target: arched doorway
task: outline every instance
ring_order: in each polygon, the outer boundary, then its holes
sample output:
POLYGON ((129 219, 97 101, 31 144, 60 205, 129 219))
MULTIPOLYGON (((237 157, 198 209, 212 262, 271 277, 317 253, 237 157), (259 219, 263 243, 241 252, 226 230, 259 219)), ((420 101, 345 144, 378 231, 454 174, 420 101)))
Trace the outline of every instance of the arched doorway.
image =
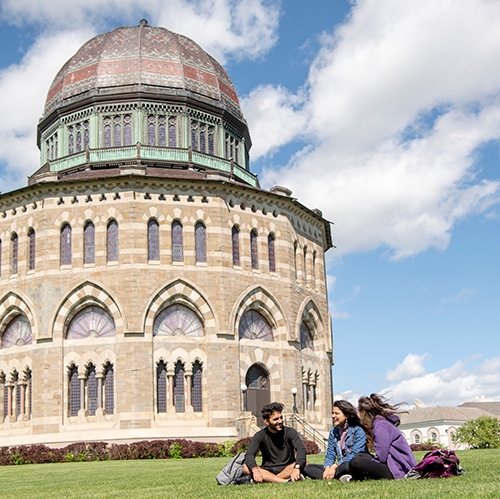
POLYGON ((265 369, 257 364, 253 364, 248 370, 246 375, 245 382, 247 386, 247 391, 246 395, 247 399, 247 410, 257 417, 257 425, 260 427, 266 426, 261 416, 261 411, 262 407, 270 402, 270 397, 269 376, 265 369))

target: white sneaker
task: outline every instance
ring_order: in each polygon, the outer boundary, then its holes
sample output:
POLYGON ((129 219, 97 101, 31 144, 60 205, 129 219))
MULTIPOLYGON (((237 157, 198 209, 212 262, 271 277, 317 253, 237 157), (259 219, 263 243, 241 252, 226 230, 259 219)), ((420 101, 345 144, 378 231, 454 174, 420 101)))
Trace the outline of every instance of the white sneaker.
POLYGON ((344 474, 346 475, 342 475, 339 479, 340 482, 350 482, 352 480, 352 476, 349 474, 344 474))

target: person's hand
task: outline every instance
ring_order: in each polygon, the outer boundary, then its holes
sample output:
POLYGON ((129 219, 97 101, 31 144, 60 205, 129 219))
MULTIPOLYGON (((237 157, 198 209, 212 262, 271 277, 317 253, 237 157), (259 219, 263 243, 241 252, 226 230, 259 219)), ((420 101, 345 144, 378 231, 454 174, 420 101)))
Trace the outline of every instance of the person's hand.
POLYGON ((262 483, 263 482, 263 478, 262 473, 261 473, 259 468, 257 467, 256 467, 252 469, 252 473, 254 482, 258 483, 262 483))
POLYGON ((294 468, 291 473, 290 478, 292 482, 298 481, 300 478, 300 469, 298 468, 294 468))
POLYGON ((331 466, 327 466, 324 470, 323 475, 323 479, 328 480, 330 480, 334 478, 337 467, 337 465, 335 464, 331 466))

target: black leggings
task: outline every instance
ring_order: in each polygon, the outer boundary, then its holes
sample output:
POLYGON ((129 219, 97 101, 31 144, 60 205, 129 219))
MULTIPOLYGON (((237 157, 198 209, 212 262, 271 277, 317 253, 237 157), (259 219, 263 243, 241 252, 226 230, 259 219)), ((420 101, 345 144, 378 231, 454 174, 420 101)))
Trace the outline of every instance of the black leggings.
POLYGON ((350 462, 350 473, 354 480, 375 479, 393 479, 393 476, 388 466, 385 464, 373 461, 371 454, 363 453, 358 453, 350 462))
MULTIPOLYGON (((313 464, 309 464, 305 466, 303 473, 306 476, 313 479, 323 479, 323 473, 324 469, 323 465, 313 464)), ((343 463, 337 467, 334 477, 335 479, 339 479, 341 475, 350 474, 349 461, 343 463)))

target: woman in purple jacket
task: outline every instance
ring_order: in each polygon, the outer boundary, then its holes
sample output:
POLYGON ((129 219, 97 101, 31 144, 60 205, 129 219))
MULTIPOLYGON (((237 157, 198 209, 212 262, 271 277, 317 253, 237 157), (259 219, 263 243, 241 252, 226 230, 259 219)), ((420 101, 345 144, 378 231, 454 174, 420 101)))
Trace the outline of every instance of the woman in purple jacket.
POLYGON ((350 472, 354 480, 373 479, 397 479, 404 478, 405 474, 416 464, 413 454, 403 434, 398 430, 399 420, 398 411, 400 404, 393 406, 383 397, 377 394, 373 394, 368 397, 361 397, 358 402, 358 411, 361 422, 371 431, 374 449, 376 453, 375 457, 365 453, 358 454, 350 461, 350 472))

